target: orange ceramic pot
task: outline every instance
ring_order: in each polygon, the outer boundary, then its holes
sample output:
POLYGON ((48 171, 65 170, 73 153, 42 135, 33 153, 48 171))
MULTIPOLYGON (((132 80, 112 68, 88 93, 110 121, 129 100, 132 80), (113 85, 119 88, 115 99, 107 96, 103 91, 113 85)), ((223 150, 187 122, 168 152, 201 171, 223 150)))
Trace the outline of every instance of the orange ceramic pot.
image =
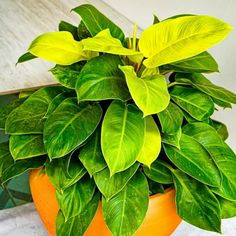
MULTIPOLYGON (((175 193, 174 189, 169 189, 163 194, 157 194, 150 197, 149 206, 145 219, 143 223, 134 236, 169 236, 174 231, 181 221, 180 217, 176 214, 175 197, 175 193)), ((55 223, 57 214, 59 209, 56 199, 55 193, 55 189, 49 181, 49 178, 44 174, 39 174, 39 170, 33 170, 30 174, 30 185, 31 191, 35 206, 50 236, 56 236, 56 227, 55 223)), ((105 224, 102 214, 101 203, 91 224, 85 234, 85 236, 110 236, 112 235, 105 224)))

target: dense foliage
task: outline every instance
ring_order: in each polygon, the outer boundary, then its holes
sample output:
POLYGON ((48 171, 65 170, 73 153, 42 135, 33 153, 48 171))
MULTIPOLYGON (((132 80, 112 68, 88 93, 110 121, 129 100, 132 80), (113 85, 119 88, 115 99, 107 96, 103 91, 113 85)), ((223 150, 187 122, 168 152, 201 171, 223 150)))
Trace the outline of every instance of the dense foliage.
POLYGON ((176 205, 179 216, 186 221, 203 229, 221 232, 221 219, 236 216, 236 155, 225 142, 228 135, 225 124, 210 118, 217 107, 227 108, 236 103, 236 95, 231 92, 212 83, 202 73, 218 72, 218 66, 215 60, 206 50, 225 38, 231 29, 229 25, 216 18, 208 16, 183 15, 175 16, 160 22, 156 17, 153 25, 143 31, 140 37, 136 38, 136 28, 132 38, 126 38, 122 30, 91 5, 82 5, 72 10, 81 16, 81 21, 78 27, 63 21, 59 24, 59 32, 42 34, 33 41, 27 53, 20 57, 18 63, 39 57, 57 64, 50 70, 60 85, 42 88, 9 104, 0 111, 0 126, 9 136, 9 142, 0 144, 0 181, 5 182, 29 169, 42 167, 55 187, 60 210, 57 219, 57 235, 83 235, 91 221, 101 199, 104 219, 113 235, 125 236, 133 235, 142 223, 148 208, 149 195, 163 193, 166 188, 173 186, 176 190, 176 205))

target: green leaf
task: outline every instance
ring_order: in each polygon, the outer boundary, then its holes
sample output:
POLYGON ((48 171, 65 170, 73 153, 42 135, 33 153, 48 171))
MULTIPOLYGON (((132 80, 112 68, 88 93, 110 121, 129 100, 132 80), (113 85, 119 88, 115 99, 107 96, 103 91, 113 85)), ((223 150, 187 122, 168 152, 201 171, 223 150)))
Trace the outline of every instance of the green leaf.
POLYGON ((5 106, 0 108, 0 129, 5 129, 5 125, 7 117, 9 116, 11 112, 22 104, 25 100, 25 98, 21 98, 19 99, 13 100, 13 101, 9 103, 5 106))
POLYGON ((85 25, 83 21, 81 20, 80 24, 79 24, 77 32, 78 34, 79 39, 81 40, 92 36, 85 25))
POLYGON ((103 154, 110 171, 111 176, 118 172, 122 171, 128 168, 135 163, 142 147, 144 142, 145 130, 145 122, 143 118, 142 119, 142 114, 135 105, 127 105, 119 101, 113 101, 109 107, 106 113, 102 124, 101 141, 101 145, 103 154))
POLYGON ((189 84, 203 92, 220 101, 228 103, 232 103, 236 104, 236 94, 232 93, 234 92, 229 91, 222 87, 218 86, 214 84, 205 77, 203 75, 196 73, 192 73, 194 74, 177 74, 176 77, 177 82, 179 82, 189 84))
POLYGON ((65 219, 62 212, 60 210, 57 216, 56 223, 56 235, 59 236, 66 236, 64 235, 71 236, 83 236, 93 219, 97 210, 99 202, 100 196, 101 195, 97 192, 87 206, 81 213, 76 216, 71 218, 67 221, 65 223, 65 219))
POLYGON ((9 148, 9 143, 7 142, 3 142, 5 143, 0 143, 0 179, 1 181, 1 177, 4 170, 5 171, 8 167, 13 165, 14 164, 14 160, 11 155, 9 148))
POLYGON ((236 216, 236 201, 230 201, 220 197, 218 197, 219 202, 221 206, 222 214, 222 219, 224 219, 231 218, 236 216))
POLYGON ((177 133, 181 127, 182 126, 183 118, 183 114, 181 110, 178 106, 171 102, 170 102, 166 109, 161 112, 157 114, 161 124, 162 130, 162 132, 169 135, 173 135, 177 133))
MULTIPOLYGON (((216 164, 221 174, 221 185, 217 188, 211 188, 215 193, 229 200, 236 200, 236 171, 235 173, 236 167, 236 156, 235 154, 226 143, 225 144, 219 135, 218 135, 216 130, 208 124, 202 123, 194 123, 186 125, 183 129, 183 132, 190 135, 202 145, 207 151, 216 164)), ((209 167, 206 167, 206 170, 209 170, 209 167)))
POLYGON ((61 103, 66 99, 73 96, 74 95, 67 92, 62 92, 64 93, 61 93, 54 97, 52 101, 51 101, 49 105, 46 113, 44 117, 44 118, 48 118, 61 103))
POLYGON ((187 135, 182 134, 180 141, 180 150, 172 146, 164 144, 164 148, 165 152, 168 157, 179 169, 201 182, 208 185, 213 186, 220 186, 221 180, 220 172, 214 162, 211 158, 208 152, 193 138, 187 135))
POLYGON ((211 125, 217 132, 224 141, 228 138, 229 135, 228 132, 226 125, 218 121, 214 120, 212 120, 212 124, 211 125))
POLYGON ((4 183, 11 179, 12 179, 18 176, 31 169, 37 169, 43 166, 46 160, 46 156, 40 156, 42 157, 29 158, 31 159, 23 160, 19 160, 15 162, 10 165, 4 170, 2 170, 2 174, 1 179, 2 183, 4 183))
POLYGON ((175 170, 173 173, 174 181, 176 192, 176 200, 177 212, 180 217, 185 221, 200 228, 207 230, 216 232, 221 233, 221 212, 220 205, 217 199, 207 186, 189 177, 179 170, 175 170))
POLYGON ((81 42, 74 40, 73 36, 70 32, 64 31, 58 32, 52 32, 43 34, 34 39, 29 48, 28 51, 35 56, 61 65, 69 65, 75 63, 79 61, 87 60, 93 57, 97 56, 97 53, 87 51, 83 51, 83 47, 81 42))
POLYGON ((6 133, 11 134, 17 135, 26 134, 39 134, 43 132, 44 121, 44 117, 47 111, 49 105, 55 96, 56 96, 64 90, 61 86, 54 86, 42 88, 37 91, 30 96, 24 103, 12 111, 7 118, 6 123, 6 133))
POLYGON ((86 63, 86 64, 81 71, 76 86, 76 90, 79 101, 95 101, 111 99, 118 99, 124 101, 128 100, 130 98, 130 94, 126 84, 126 82, 122 72, 119 70, 118 66, 123 64, 119 56, 105 54, 101 56, 95 58, 86 63))
POLYGON ((172 174, 169 168, 165 162, 161 160, 156 160, 151 166, 150 168, 146 167, 144 167, 144 172, 147 177, 156 182, 163 184, 171 184, 173 183, 173 179, 172 174))
POLYGON ((78 104, 76 98, 68 98, 62 102, 58 108, 49 116, 45 123, 44 130, 44 142, 46 150, 50 159, 62 157, 71 152, 80 145, 93 133, 100 121, 102 113, 102 110, 99 104, 94 104, 82 103, 78 104))
POLYGON ((135 174, 123 189, 122 191, 108 201, 103 198, 102 205, 103 216, 108 227, 114 236, 118 236, 124 235, 129 236, 133 235, 142 223, 146 214, 148 208, 149 198, 149 192, 148 183, 144 175, 140 172, 135 174))
POLYGON ((132 49, 125 48, 119 40, 111 36, 109 29, 105 29, 92 38, 88 38, 84 39, 81 41, 83 45, 83 50, 87 50, 95 52, 101 52, 118 55, 127 55, 134 56, 142 58, 142 54, 139 52, 132 49))
POLYGON ((47 162, 45 167, 46 169, 46 173, 50 180, 50 181, 59 192, 62 192, 67 188, 71 186, 81 179, 86 173, 86 170, 78 159, 69 155, 66 156, 62 158, 56 159, 55 159, 50 162, 47 162))
POLYGON ((24 53, 22 56, 19 57, 17 63, 16 64, 22 63, 33 59, 37 58, 37 57, 33 55, 29 52, 24 53))
POLYGON ((192 73, 196 72, 200 73, 204 73, 219 72, 217 63, 215 60, 209 53, 205 51, 195 56, 167 65, 163 65, 160 69, 166 71, 171 71, 188 73, 192 73))
POLYGON ((18 96, 21 100, 21 98, 25 98, 25 99, 32 95, 35 91, 36 93, 36 89, 28 89, 26 90, 22 90, 21 93, 20 91, 18 96))
POLYGON ((155 15, 153 15, 154 19, 153 20, 153 24, 156 24, 160 22, 159 18, 155 15))
POLYGON ((53 75, 56 80, 61 84, 66 87, 70 89, 75 89, 76 81, 78 80, 80 72, 84 65, 84 62, 79 62, 74 64, 65 66, 60 65, 56 65, 54 68, 50 69, 50 73, 51 71, 53 75))
POLYGON ((107 166, 102 153, 101 148, 101 137, 100 139, 101 134, 101 130, 102 129, 98 128, 97 129, 94 133, 90 138, 86 144, 80 149, 79 158, 82 163, 87 170, 90 175, 91 176, 92 176, 96 173, 102 170, 107 166))
POLYGON ((59 31, 65 31, 70 32, 73 36, 75 40, 79 40, 79 38, 77 32, 77 27, 65 21, 60 21, 59 25, 58 27, 59 31))
POLYGON ((149 188, 149 195, 152 195, 160 193, 164 193, 165 191, 164 187, 163 185, 151 180, 151 179, 148 180, 149 188))
POLYGON ((177 148, 180 149, 180 141, 182 133, 182 129, 180 128, 177 132, 176 134, 170 135, 166 134, 162 134, 161 139, 162 143, 168 144, 177 148))
POLYGON ((124 34, 121 29, 117 26, 99 11, 93 6, 89 4, 83 4, 71 10, 74 11, 80 15, 86 27, 91 34, 93 36, 94 36, 101 31, 107 29, 109 29, 113 37, 120 39, 121 42, 123 42, 125 38, 124 34))
POLYGON ((208 118, 213 114, 214 110, 214 104, 211 98, 207 95, 201 92, 194 88, 190 88, 181 86, 174 86, 170 93, 173 101, 194 118, 197 120, 202 121, 208 118))
POLYGON ((147 116, 149 117, 145 117, 146 128, 145 133, 144 141, 143 146, 138 156, 137 160, 141 163, 146 164, 144 165, 150 166, 157 158, 160 152, 161 148, 161 137, 160 132, 152 116, 147 116))
POLYGON ((10 151, 14 160, 26 159, 38 156, 42 156, 42 155, 46 154, 45 147, 44 149, 43 136, 41 135, 34 134, 30 134, 28 135, 12 135, 11 134, 9 143, 10 149, 10 151))
POLYGON ((224 102, 221 100, 214 98, 212 98, 215 104, 217 104, 219 106, 225 108, 223 109, 228 108, 232 108, 232 107, 231 103, 225 102, 224 102))
POLYGON ((102 171, 98 172, 94 175, 94 179, 97 186, 99 190, 104 196, 107 200, 109 200, 121 191, 136 172, 139 166, 137 162, 124 171, 117 173, 110 177, 110 173, 108 168, 106 168, 102 171))
POLYGON ((169 103, 170 97, 168 92, 167 87, 166 81, 164 76, 158 74, 142 78, 138 78, 132 66, 121 66, 119 67, 125 75, 127 84, 130 91, 132 97, 136 104, 143 112, 145 116, 163 111, 167 107, 169 103))
POLYGON ((91 179, 87 176, 84 176, 83 178, 73 185, 67 188, 62 192, 57 191, 56 194, 57 200, 59 204, 60 209, 65 217, 65 221, 67 221, 71 218, 76 216, 82 213, 88 205, 89 203, 92 199, 95 192, 95 185, 93 179, 91 179))
POLYGON ((229 33, 232 28, 231 26, 220 20, 213 17, 207 16, 184 16, 173 19, 166 20, 152 26, 143 31, 140 37, 139 44, 139 49, 147 59, 143 62, 145 66, 151 68, 167 64, 185 59, 196 55, 203 52, 217 43, 223 40, 229 33))

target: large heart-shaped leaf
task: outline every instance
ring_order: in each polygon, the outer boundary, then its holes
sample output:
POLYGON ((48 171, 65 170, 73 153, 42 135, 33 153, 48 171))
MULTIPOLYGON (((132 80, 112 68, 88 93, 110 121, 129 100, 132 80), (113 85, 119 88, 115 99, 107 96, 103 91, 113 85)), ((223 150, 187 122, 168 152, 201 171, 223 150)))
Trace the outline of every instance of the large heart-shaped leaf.
POLYGON ((202 121, 208 118, 213 114, 214 110, 214 104, 211 98, 207 95, 201 92, 194 88, 190 88, 181 86, 175 86, 170 92, 172 100, 176 103, 184 110, 197 120, 202 121))
POLYGON ((138 110, 136 106, 131 104, 127 105, 119 101, 113 101, 109 107, 105 115, 102 126, 101 141, 102 151, 109 168, 111 176, 118 172, 122 171, 128 168, 133 164, 134 164, 142 147, 144 142, 145 130, 145 122, 142 116, 142 112, 138 110))
POLYGON ((132 236, 142 223, 146 214, 148 208, 149 198, 149 192, 148 183, 145 177, 142 173, 138 172, 131 179, 123 189, 123 190, 109 200, 103 199, 102 204, 102 209, 104 218, 106 223, 108 227, 111 231, 114 236, 122 236, 120 235, 132 236))
POLYGON ((49 71, 54 75, 54 78, 61 84, 66 87, 70 89, 74 89, 76 84, 77 79, 78 80, 80 72, 84 65, 84 63, 82 62, 81 62, 66 66, 58 65, 57 65, 49 71))
POLYGON ((6 132, 9 134, 19 135, 22 134, 35 134, 42 133, 43 131, 44 120, 43 118, 47 111, 49 105, 54 98, 56 96, 65 90, 62 87, 58 86, 57 87, 53 86, 54 87, 47 87, 40 89, 34 93, 21 105, 11 112, 6 121, 6 132))
POLYGON ((82 40, 83 48, 83 50, 87 50, 95 52, 101 52, 113 54, 118 55, 126 55, 131 56, 140 57, 141 60, 143 56, 141 53, 132 49, 125 48, 119 40, 111 36, 109 29, 105 29, 92 38, 87 38, 82 40))
POLYGON ((69 153, 81 144, 93 133, 101 119, 102 110, 99 104, 94 104, 82 103, 78 104, 76 98, 68 98, 62 102, 58 108, 49 116, 45 123, 44 130, 44 142, 48 155, 50 159, 62 157, 69 153))
POLYGON ((7 142, 3 142, 5 143, 0 143, 0 180, 2 175, 2 174, 4 170, 5 170, 10 166, 14 164, 14 160, 12 156, 11 155, 9 148, 9 143, 7 142))
POLYGON ((88 100, 92 101, 112 99, 118 99, 124 101, 129 100, 130 96, 123 73, 119 70, 118 66, 123 64, 119 56, 105 54, 101 56, 95 58, 86 63, 86 64, 82 70, 79 77, 77 81, 76 88, 78 99, 80 101, 88 100))
POLYGON ((180 108, 176 105, 174 103, 170 102, 166 109, 159 113, 158 112, 158 117, 160 121, 163 133, 170 135, 176 134, 178 132, 182 125, 183 119, 183 114, 180 108))
POLYGON ((185 16, 177 18, 168 20, 155 24, 143 31, 140 37, 139 44, 140 50, 147 59, 144 61, 144 65, 148 67, 156 67, 162 65, 167 64, 181 60, 187 58, 194 56, 202 52, 211 47, 225 38, 233 27, 216 18, 208 16, 185 16))
POLYGON ((77 235, 79 236, 83 236, 85 232, 89 226, 93 218, 94 217, 98 207, 100 196, 99 192, 97 192, 93 197, 91 201, 88 203, 86 208, 79 214, 74 217, 71 218, 67 221, 66 222, 62 212, 60 210, 57 216, 56 223, 56 235, 59 236, 65 236, 65 235, 69 236, 73 236, 77 235))
POLYGON ((59 204, 60 209, 65 217, 65 221, 80 214, 84 211, 88 204, 92 199, 95 192, 95 184, 93 180, 87 176, 84 176, 83 178, 76 183, 70 187, 67 188, 62 192, 57 191, 56 194, 57 200, 59 204))
POLYGON ((165 162, 160 160, 156 160, 151 166, 150 168, 146 167, 144 167, 144 172, 146 176, 152 180, 159 183, 164 184, 172 184, 173 182, 172 172, 171 171, 168 166, 165 162))
POLYGON ((103 194, 107 201, 108 200, 110 199, 122 190, 138 169, 139 165, 140 164, 136 163, 130 167, 126 170, 115 174, 112 176, 110 176, 110 172, 108 168, 106 168, 103 170, 99 172, 94 175, 94 179, 98 188, 102 194, 103 194))
POLYGON ((207 151, 194 139, 188 135, 182 134, 180 141, 180 149, 175 148, 175 147, 165 144, 164 147, 165 152, 169 159, 181 170, 203 183, 213 186, 220 186, 221 182, 221 178, 220 173, 217 167, 207 151))
POLYGON ((25 159, 33 157, 40 156, 46 154, 45 147, 44 149, 43 136, 41 135, 34 134, 30 134, 28 135, 11 135, 9 144, 10 146, 10 151, 14 160, 25 159))
POLYGON ((150 167, 154 160, 155 161, 159 154, 161 149, 161 137, 160 132, 152 116, 147 116, 149 117, 145 117, 146 128, 145 133, 144 141, 143 146, 139 154, 137 159, 139 162, 144 164, 150 167))
MULTIPOLYGON (((212 188, 212 191, 227 199, 232 200, 236 200, 236 156, 235 154, 226 143, 224 143, 220 136, 219 136, 214 128, 207 124, 203 123, 194 123, 186 125, 183 129, 183 132, 190 135, 202 145, 208 152, 220 171, 221 175, 221 185, 217 188, 212 188)), ((208 171, 208 167, 205 169, 208 171)))
POLYGON ((111 33, 112 36, 119 39, 123 42, 125 38, 124 34, 120 28, 111 21, 93 6, 89 4, 83 4, 71 10, 74 11, 80 15, 87 29, 88 29, 92 36, 94 36, 101 31, 105 29, 109 29, 111 33))
POLYGON ((79 156, 80 161, 82 162, 84 166, 87 170, 90 175, 91 176, 100 171, 104 169, 107 165, 104 159, 101 149, 101 140, 100 135, 101 137, 101 131, 100 127, 99 127, 90 138, 86 144, 80 149, 79 156))
POLYGON ((163 75, 158 74, 149 76, 142 78, 138 78, 134 70, 134 67, 130 66, 120 66, 120 70, 121 69, 125 75, 127 84, 132 97, 136 104, 143 112, 145 117, 146 116, 157 113, 162 111, 168 106, 170 98, 165 78, 163 75))
POLYGON ((99 54, 93 52, 87 51, 83 51, 83 47, 82 42, 77 42, 79 41, 74 40, 73 36, 70 32, 64 31, 58 32, 52 32, 43 34, 34 39, 29 48, 28 51, 35 56, 61 65, 69 65, 75 63, 79 61, 87 60, 99 54))
POLYGON ((218 70, 218 66, 214 58, 207 52, 203 52, 197 55, 180 61, 170 64, 162 66, 160 69, 166 71, 172 71, 190 73, 196 72, 200 73, 204 73, 217 72, 218 70))
POLYGON ((188 176, 179 170, 176 170, 171 173, 173 173, 174 181, 176 192, 176 203, 178 215, 184 220, 189 223, 203 229, 217 232, 221 233, 221 212, 220 205, 217 199, 207 186, 199 182, 188 176))
POLYGON ((25 98, 22 98, 14 100, 6 105, 7 106, 1 107, 0 112, 0 129, 5 129, 5 123, 8 116, 9 116, 12 111, 22 104, 25 100, 25 98))
POLYGON ((196 88, 205 93, 216 99, 220 100, 220 101, 228 103, 232 103, 236 104, 236 94, 222 87, 218 86, 214 84, 205 77, 202 75, 197 73, 189 74, 184 74, 180 73, 182 74, 177 74, 175 77, 177 82, 185 83, 191 85, 196 88))
POLYGON ((65 189, 71 186, 81 179, 86 173, 86 170, 76 157, 72 157, 71 155, 68 155, 62 158, 56 159, 55 159, 50 162, 47 162, 45 166, 47 176, 49 177, 50 181, 53 185, 59 192, 63 192, 65 189))

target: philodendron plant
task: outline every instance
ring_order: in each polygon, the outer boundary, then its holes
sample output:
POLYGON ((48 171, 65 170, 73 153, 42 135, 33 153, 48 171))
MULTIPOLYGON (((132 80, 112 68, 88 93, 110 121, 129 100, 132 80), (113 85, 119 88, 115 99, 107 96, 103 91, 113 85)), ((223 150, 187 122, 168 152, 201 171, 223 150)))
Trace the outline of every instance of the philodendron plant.
POLYGON ((218 72, 218 66, 215 60, 206 50, 222 40, 228 35, 232 27, 220 20, 209 16, 185 15, 173 16, 160 22, 156 16, 153 24, 142 32, 138 39, 135 26, 133 37, 126 37, 121 29, 91 5, 82 5, 73 9, 82 18, 78 27, 63 21, 59 23, 59 32, 45 33, 33 40, 26 54, 19 58, 18 63, 37 58, 41 58, 57 64, 50 70, 60 85, 45 87, 33 92, 25 94, 2 109, 0 113, 0 126, 9 136, 9 142, 0 144, 0 181, 5 182, 29 169, 42 167, 42 171, 47 174, 55 188, 60 210, 57 217, 57 235, 83 235, 93 218, 101 199, 104 220, 113 235, 125 236, 133 235, 143 222, 148 208, 149 196, 158 193, 163 193, 166 188, 173 187, 176 191, 176 205, 179 216, 189 223, 206 230, 221 232, 221 219, 236 216, 236 155, 225 142, 228 135, 226 126, 210 117, 218 107, 229 108, 236 103, 236 94, 214 84, 204 76, 208 73, 218 72))

